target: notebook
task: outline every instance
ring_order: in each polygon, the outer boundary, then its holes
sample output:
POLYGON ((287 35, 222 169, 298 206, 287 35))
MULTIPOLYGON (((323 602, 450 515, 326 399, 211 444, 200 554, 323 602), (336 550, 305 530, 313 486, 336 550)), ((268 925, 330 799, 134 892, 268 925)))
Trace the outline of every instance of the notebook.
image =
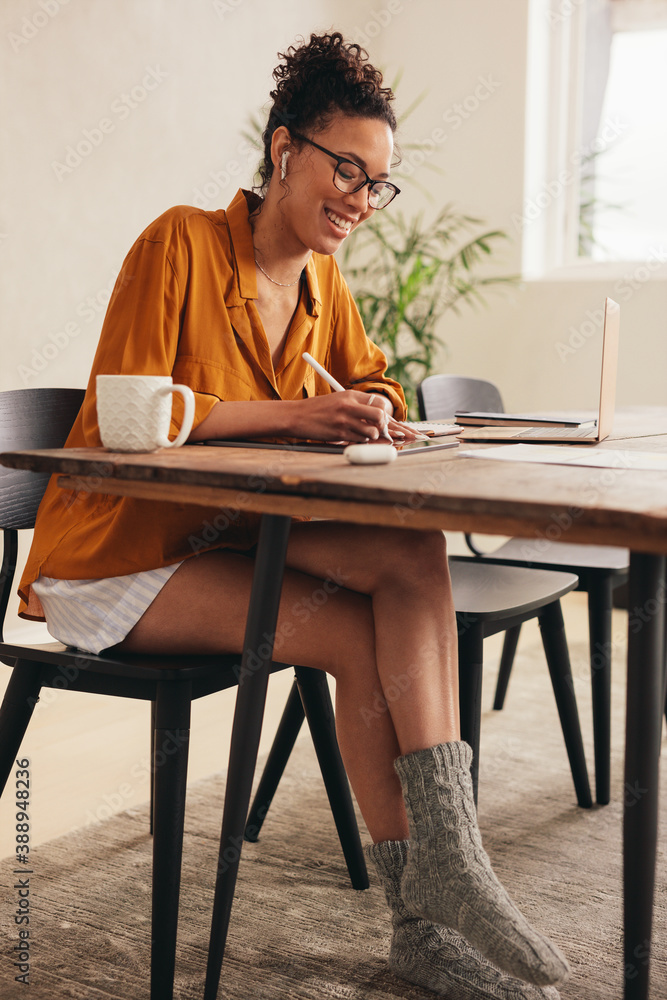
POLYGON ((620 321, 620 306, 613 300, 606 297, 604 317, 598 416, 592 427, 587 423, 572 427, 521 426, 467 427, 457 436, 464 441, 497 441, 595 444, 607 438, 611 430, 614 418, 620 321))
POLYGON ((405 426, 413 430, 431 437, 438 437, 456 434, 461 430, 460 424, 449 423, 442 421, 412 421, 406 420, 400 422, 405 426))

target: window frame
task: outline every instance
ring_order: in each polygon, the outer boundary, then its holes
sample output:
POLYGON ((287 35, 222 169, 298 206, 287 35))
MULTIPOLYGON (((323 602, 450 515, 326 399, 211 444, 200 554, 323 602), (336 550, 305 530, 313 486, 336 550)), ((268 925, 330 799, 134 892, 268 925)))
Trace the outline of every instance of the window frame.
MULTIPOLYGON (((514 229, 522 235, 522 273, 525 280, 589 280, 625 278, 645 262, 635 259, 604 261, 578 256, 582 148, 580 141, 583 107, 586 0, 529 0, 527 42, 525 150, 524 161, 524 195, 521 215, 513 216, 514 229)), ((634 10, 640 16, 647 6, 641 0, 607 0, 612 6, 612 24, 631 31, 629 18, 634 10)), ((667 280, 667 264, 656 260, 650 273, 652 279, 667 280)), ((667 0, 659 1, 662 28, 667 25, 667 0)), ((636 30, 645 29, 646 21, 636 22, 636 30)))

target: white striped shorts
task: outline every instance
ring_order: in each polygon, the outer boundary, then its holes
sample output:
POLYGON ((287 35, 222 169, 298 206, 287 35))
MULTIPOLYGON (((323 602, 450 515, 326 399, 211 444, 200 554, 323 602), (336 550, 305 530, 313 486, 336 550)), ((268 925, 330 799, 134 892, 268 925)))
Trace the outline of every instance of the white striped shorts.
POLYGON ((49 633, 61 643, 95 654, 122 641, 128 634, 182 562, 165 567, 107 579, 61 580, 40 576, 32 585, 42 604, 49 633))

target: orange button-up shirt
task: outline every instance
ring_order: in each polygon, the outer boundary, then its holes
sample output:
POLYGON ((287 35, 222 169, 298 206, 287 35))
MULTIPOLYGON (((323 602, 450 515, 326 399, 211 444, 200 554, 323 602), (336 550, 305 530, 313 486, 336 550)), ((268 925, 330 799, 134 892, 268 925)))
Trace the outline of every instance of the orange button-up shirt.
MULTIPOLYGON (((172 375, 174 382, 187 384, 195 393, 195 428, 219 401, 296 399, 332 391, 300 356, 307 350, 347 388, 384 393, 389 398, 399 419, 405 418, 405 402, 399 383, 385 377, 386 358, 366 335, 354 301, 333 257, 313 253, 305 269, 306 278, 281 357, 275 369, 256 304, 258 295, 249 213, 258 203, 256 196, 240 190, 226 211, 207 212, 183 206, 170 209, 143 232, 124 261, 106 315, 84 402, 67 442, 70 447, 101 446, 96 413, 95 379, 98 374, 172 375)), ((22 617, 43 620, 43 609, 31 586, 40 574, 59 579, 106 578, 169 565, 209 548, 249 549, 256 542, 260 516, 247 512, 228 512, 222 521, 220 509, 59 489, 53 477, 38 512, 33 543, 19 589, 22 617)), ((174 396, 173 433, 180 425, 182 402, 174 396)))

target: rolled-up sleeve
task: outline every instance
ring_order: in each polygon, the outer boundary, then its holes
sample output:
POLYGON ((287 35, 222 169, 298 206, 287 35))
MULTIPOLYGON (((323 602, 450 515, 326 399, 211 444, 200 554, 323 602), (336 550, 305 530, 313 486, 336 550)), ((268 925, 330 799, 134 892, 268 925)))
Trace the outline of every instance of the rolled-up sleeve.
MULTIPOLYGON (((83 426, 87 444, 94 446, 101 444, 97 425, 95 380, 96 374, 171 375, 178 382, 177 360, 182 313, 187 291, 187 269, 171 258, 166 245, 160 241, 140 238, 127 255, 117 279, 107 311, 83 411, 83 426)), ((195 391, 195 427, 205 419, 217 401, 216 395, 195 391)), ((181 423, 183 408, 182 398, 175 393, 172 407, 171 436, 176 435, 181 423)))
POLYGON ((342 276, 338 274, 335 314, 328 361, 338 380, 346 388, 383 394, 389 399, 394 408, 394 416, 400 420, 406 419, 407 409, 402 388, 397 381, 386 376, 387 360, 380 348, 370 340, 365 331, 356 303, 342 276))

